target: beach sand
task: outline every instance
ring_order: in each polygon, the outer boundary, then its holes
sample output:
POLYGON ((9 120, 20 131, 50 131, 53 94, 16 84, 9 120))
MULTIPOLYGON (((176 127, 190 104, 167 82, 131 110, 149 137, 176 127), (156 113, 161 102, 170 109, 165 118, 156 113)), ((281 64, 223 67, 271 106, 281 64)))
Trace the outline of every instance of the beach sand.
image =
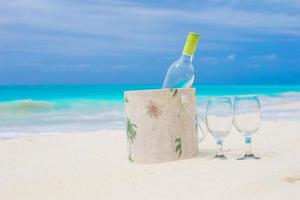
POLYGON ((182 199, 186 200, 191 199, 234 199, 238 200, 245 199, 300 200, 300 121, 263 121, 261 128, 254 136, 253 143, 254 151, 263 159, 240 161, 235 159, 244 153, 243 136, 234 129, 224 141, 224 150, 229 160, 213 160, 215 149, 214 139, 209 135, 199 146, 200 154, 196 158, 182 161, 148 165, 130 163, 127 159, 127 151, 125 131, 104 130, 93 133, 55 134, 46 136, 26 137, 0 140, 0 200, 57 200, 134 199, 169 200, 182 199))

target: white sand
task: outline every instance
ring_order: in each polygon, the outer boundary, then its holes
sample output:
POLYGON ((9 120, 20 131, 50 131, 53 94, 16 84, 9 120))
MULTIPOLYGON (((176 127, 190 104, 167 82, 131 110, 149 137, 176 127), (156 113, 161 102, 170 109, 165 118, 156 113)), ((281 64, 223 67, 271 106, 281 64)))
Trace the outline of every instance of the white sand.
POLYGON ((125 131, 100 131, 96 134, 65 134, 0 140, 0 200, 61 200, 136 199, 167 200, 182 199, 187 200, 192 199, 213 200, 234 199, 238 200, 247 199, 261 200, 259 199, 300 200, 300 121, 282 121, 280 122, 263 122, 262 127, 254 138, 254 150, 263 158, 259 160, 239 161, 235 159, 243 153, 243 137, 234 130, 225 140, 224 149, 229 159, 224 161, 210 159, 214 155, 215 145, 213 138, 209 135, 203 143, 199 145, 200 151, 199 158, 161 164, 148 165, 128 163, 127 159, 125 131))

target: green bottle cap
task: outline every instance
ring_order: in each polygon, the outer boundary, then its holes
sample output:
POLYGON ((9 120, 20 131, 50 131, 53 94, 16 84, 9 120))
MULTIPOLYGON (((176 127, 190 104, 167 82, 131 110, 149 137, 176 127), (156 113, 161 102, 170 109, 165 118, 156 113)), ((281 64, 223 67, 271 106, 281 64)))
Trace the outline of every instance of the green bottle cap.
POLYGON ((187 55, 193 56, 195 52, 199 39, 199 34, 193 32, 189 32, 188 36, 187 37, 183 51, 184 54, 189 54, 187 55))

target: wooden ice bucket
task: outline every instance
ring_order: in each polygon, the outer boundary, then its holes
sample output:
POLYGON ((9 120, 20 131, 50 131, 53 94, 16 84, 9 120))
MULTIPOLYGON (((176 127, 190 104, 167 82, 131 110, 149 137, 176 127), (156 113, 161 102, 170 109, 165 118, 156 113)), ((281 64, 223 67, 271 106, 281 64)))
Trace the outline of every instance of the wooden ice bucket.
POLYGON ((196 121, 192 118, 197 116, 196 113, 195 88, 189 88, 187 89, 168 89, 152 90, 126 91, 124 95, 125 101, 125 109, 127 133, 128 153, 128 157, 130 161, 140 163, 157 163, 182 159, 186 159, 194 157, 198 155, 198 135, 196 121), (181 95, 186 95, 189 101, 188 105, 190 113, 183 107, 181 100, 181 95))

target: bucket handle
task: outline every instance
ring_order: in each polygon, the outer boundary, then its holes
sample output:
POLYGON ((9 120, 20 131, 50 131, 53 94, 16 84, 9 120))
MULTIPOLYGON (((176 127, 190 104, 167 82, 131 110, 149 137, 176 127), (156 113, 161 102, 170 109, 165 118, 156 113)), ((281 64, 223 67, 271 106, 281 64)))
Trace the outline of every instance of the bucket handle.
MULTIPOLYGON (((200 138, 198 133, 198 142, 202 142, 206 136, 206 133, 202 127, 199 122, 198 117, 193 116, 192 112, 191 111, 188 107, 187 104, 189 104, 189 100, 188 96, 184 95, 181 95, 180 99, 183 106, 186 111, 190 116, 196 124, 198 128, 199 128, 201 133, 201 137, 200 138)), ((198 132, 199 134, 199 131, 198 132)))

